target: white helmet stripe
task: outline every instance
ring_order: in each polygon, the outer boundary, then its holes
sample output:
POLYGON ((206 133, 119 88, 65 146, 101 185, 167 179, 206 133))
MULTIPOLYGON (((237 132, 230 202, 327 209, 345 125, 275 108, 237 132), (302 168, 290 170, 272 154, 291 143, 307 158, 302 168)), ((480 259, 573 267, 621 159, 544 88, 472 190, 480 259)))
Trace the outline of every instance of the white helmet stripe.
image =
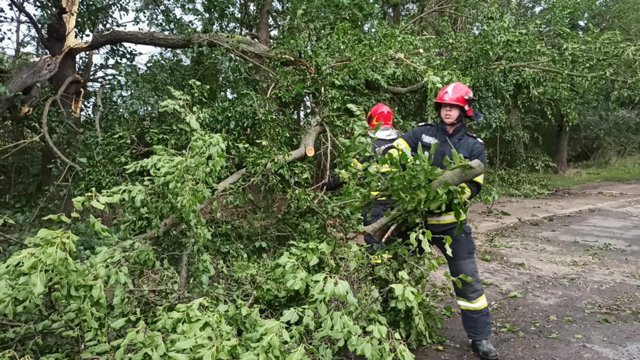
POLYGON ((446 91, 445 89, 447 95, 446 99, 450 99, 453 95, 453 89, 455 85, 455 83, 453 83, 448 86, 447 85, 446 91))

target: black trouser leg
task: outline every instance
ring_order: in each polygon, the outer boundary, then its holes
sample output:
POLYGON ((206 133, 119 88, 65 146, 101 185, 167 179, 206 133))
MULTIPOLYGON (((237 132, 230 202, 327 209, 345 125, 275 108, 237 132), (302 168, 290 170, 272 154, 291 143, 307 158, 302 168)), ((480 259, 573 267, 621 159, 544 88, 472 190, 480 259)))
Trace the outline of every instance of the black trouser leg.
POLYGON ((463 326, 470 340, 488 339, 491 335, 491 326, 490 313, 488 304, 478 272, 475 256, 475 244, 471 234, 471 230, 468 225, 464 225, 463 230, 459 233, 455 234, 455 228, 443 232, 433 233, 433 242, 443 253, 447 259, 450 273, 453 277, 457 277, 461 275, 465 275, 471 279, 470 281, 460 280, 460 284, 453 283, 458 304, 461 310, 461 314, 463 326), (449 235, 452 239, 450 246, 452 250, 452 256, 446 255, 444 236, 449 235))
MULTIPOLYGON (((383 217, 385 212, 386 211, 391 208, 392 204, 389 200, 376 200, 368 207, 364 209, 362 214, 363 218, 363 225, 367 226, 374 223, 383 217)), ((365 242, 367 245, 367 251, 371 254, 373 254, 384 246, 384 245, 380 240, 369 234, 365 234, 364 237, 365 242)))

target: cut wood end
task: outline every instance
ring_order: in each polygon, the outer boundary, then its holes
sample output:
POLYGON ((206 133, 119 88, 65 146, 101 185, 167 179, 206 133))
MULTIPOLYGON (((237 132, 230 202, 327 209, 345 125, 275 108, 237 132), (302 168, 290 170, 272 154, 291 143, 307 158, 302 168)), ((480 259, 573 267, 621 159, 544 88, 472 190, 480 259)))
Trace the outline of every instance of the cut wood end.
POLYGON ((20 115, 23 116, 27 116, 31 114, 33 109, 30 106, 26 105, 22 105, 20 109, 20 115))
POLYGON ((306 148, 305 152, 308 157, 314 156, 315 155, 315 151, 314 147, 306 147, 306 148))

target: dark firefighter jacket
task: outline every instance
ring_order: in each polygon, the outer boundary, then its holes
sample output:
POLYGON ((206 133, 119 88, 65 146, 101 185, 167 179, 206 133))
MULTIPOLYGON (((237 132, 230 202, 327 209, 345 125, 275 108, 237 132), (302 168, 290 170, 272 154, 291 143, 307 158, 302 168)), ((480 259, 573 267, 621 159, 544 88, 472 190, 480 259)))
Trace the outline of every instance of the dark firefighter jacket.
MULTIPOLYGON (((445 158, 451 158, 452 149, 456 150, 458 154, 471 161, 476 159, 480 160, 486 167, 486 156, 483 142, 473 134, 467 132, 466 126, 462 124, 450 135, 446 130, 444 124, 440 123, 435 125, 423 123, 413 129, 402 135, 403 136, 394 142, 394 147, 403 151, 408 154, 416 154, 420 147, 424 153, 430 152, 432 145, 438 144, 432 160, 434 165, 440 168, 444 168, 444 162, 445 158)), ((443 229, 449 228, 457 222, 453 211, 440 213, 432 214, 427 217, 427 225, 434 230, 434 228, 443 229)), ((480 175, 471 181, 461 184, 465 192, 465 198, 470 199, 477 195, 482 187, 484 179, 484 175, 480 175)), ((462 214, 461 220, 466 220, 466 214, 462 214)))

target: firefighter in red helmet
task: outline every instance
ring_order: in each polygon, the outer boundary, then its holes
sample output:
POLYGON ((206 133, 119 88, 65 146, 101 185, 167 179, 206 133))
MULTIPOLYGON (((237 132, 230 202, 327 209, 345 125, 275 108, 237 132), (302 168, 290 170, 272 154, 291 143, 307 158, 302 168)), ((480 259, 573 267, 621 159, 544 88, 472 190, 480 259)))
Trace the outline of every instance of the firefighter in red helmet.
MULTIPOLYGON (((371 163, 396 141, 401 135, 393 126, 394 114, 391 108, 387 105, 383 103, 378 103, 371 108, 366 117, 366 121, 369 128, 369 135, 372 141, 371 153, 363 159, 352 161, 352 166, 360 169, 364 167, 364 163, 371 163)), ((372 192, 372 196, 376 198, 362 210, 363 222, 365 226, 373 223, 384 216, 385 211, 393 207, 393 202, 391 198, 378 197, 378 192, 372 192)), ((368 246, 368 250, 372 255, 383 246, 382 244, 371 235, 365 234, 365 241, 368 246)), ((326 185, 327 190, 334 190, 340 187, 342 184, 338 176, 334 174, 326 185)), ((376 171, 383 173, 389 170, 386 166, 370 165, 375 167, 376 171)), ((377 255, 372 258, 372 263, 380 263, 386 256, 382 255, 378 256, 377 255)))
MULTIPOLYGON (((470 340, 473 350, 480 355, 482 359, 498 360, 498 354, 491 342, 491 324, 489 307, 478 272, 475 256, 475 245, 470 228, 466 222, 466 213, 457 219, 453 211, 449 212, 444 212, 429 214, 425 220, 426 228, 432 232, 432 243, 441 249, 447 260, 450 272, 453 277, 465 276, 472 280, 462 282, 462 286, 454 285, 457 301, 460 308, 463 326, 470 340), (445 236, 450 236, 452 240, 451 246, 452 252, 451 256, 447 255, 444 242, 445 236), (462 222, 462 231, 456 231, 458 221, 462 222)), ((479 160, 486 165, 486 156, 483 142, 477 137, 467 131, 466 121, 479 121, 482 115, 472 107, 473 91, 464 84, 457 82, 443 87, 438 93, 434 104, 439 120, 436 124, 423 123, 404 134, 394 144, 394 152, 401 150, 413 155, 420 149, 428 154, 433 146, 437 146, 432 156, 432 165, 444 168, 446 159, 451 157, 452 150, 456 150, 458 154, 469 160, 479 160)), ((483 185, 484 175, 480 175, 471 181, 461 184, 466 198, 470 199, 478 194, 483 185)))

